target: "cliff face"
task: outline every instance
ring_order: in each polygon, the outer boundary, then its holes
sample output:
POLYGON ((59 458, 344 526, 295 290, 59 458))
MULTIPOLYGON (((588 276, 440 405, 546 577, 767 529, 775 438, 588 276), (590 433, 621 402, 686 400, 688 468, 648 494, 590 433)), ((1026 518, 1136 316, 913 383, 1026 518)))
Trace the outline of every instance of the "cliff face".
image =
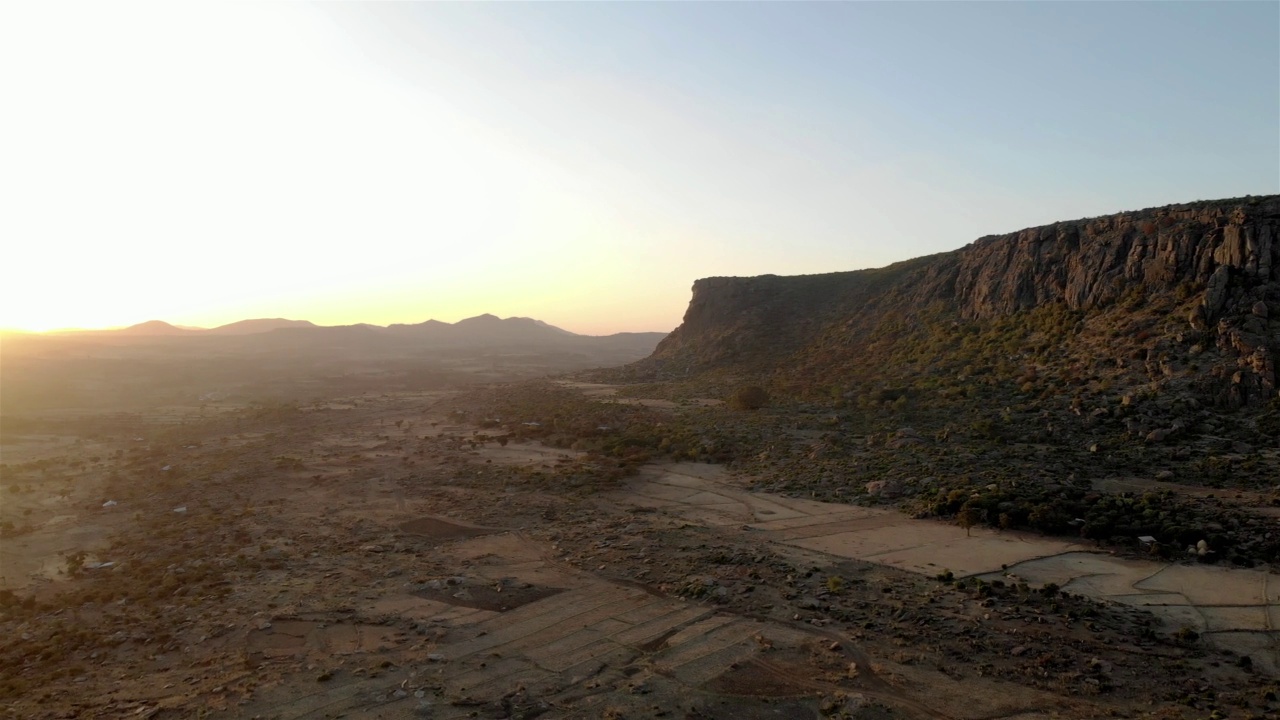
MULTIPOLYGON (((1089 309, 1110 302, 1135 283, 1144 283, 1149 291, 1171 290, 1183 282, 1206 284, 1217 275, 1216 287, 1238 289, 1277 279, 1276 271, 1280 269, 1280 196, 1237 201, 1225 201, 1161 208, 1094 219, 1059 223, 1001 236, 983 238, 964 249, 942 268, 930 292, 936 297, 954 302, 958 310, 967 317, 990 317, 1055 302, 1064 302, 1073 309, 1089 309)), ((1216 293, 1207 299, 1211 317, 1221 311, 1228 296, 1216 293)))
POLYGON ((1054 304, 1085 312, 1102 309, 1135 292, 1148 297, 1163 296, 1185 313, 1186 338, 1214 345, 1235 364, 1228 376, 1238 403, 1276 397, 1275 355, 1280 349, 1280 195, 1186 204, 1054 224, 1004 235, 985 237, 960 250, 872 270, 797 277, 710 278, 697 281, 683 324, 662 342, 645 366, 661 375, 687 375, 719 367, 748 371, 779 371, 833 331, 855 336, 872 328, 887 313, 909 314, 926 307, 939 308, 961 320, 982 322, 1054 304))

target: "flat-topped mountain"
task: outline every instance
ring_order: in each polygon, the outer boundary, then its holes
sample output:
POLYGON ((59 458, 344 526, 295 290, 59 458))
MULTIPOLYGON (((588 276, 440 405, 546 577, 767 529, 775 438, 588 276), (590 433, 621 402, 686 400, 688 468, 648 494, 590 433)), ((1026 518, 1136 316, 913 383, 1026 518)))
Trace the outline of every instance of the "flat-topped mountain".
POLYGON ((716 416, 716 424, 664 442, 689 442, 697 453, 718 454, 762 489, 812 499, 899 506, 913 514, 1070 537, 1168 558, 1243 565, 1280 562, 1274 512, 1280 503, 1280 413, 1276 361, 1280 346, 1280 195, 1183 204, 1048 225, 980 239, 961 249, 872 270, 794 277, 710 278, 697 281, 683 323, 645 360, 587 378, 641 385, 647 393, 677 401, 720 396, 742 411, 716 416))
POLYGON ((878 269, 794 277, 710 278, 698 280, 682 324, 633 372, 676 378, 710 372, 746 372, 796 386, 858 384, 902 385, 901 373, 918 367, 923 377, 980 363, 1018 365, 1020 374, 1104 361, 1112 366, 1149 366, 1144 381, 1192 384, 1203 395, 1235 405, 1261 403, 1277 397, 1276 357, 1280 347, 1280 195, 1181 204, 1053 224, 980 239, 956 251, 916 259, 878 269), (1009 332, 1009 337, 993 338, 1006 352, 976 353, 963 341, 1031 316, 1060 318, 1059 324, 1009 332))

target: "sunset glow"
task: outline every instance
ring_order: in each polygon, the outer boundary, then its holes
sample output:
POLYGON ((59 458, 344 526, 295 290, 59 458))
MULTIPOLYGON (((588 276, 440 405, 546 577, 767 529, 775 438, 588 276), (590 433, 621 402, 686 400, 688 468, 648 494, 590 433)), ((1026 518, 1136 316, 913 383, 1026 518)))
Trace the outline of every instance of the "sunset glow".
POLYGON ((1280 2, 964 2, 932 0, 805 2, 9 0, 0 14, 0 720, 87 718, 900 718, 1279 717, 1280 524, 1280 2))
POLYGON ((1275 6, 1219 6, 1206 26, 1203 6, 1126 6, 1099 29, 1087 23, 1090 6, 948 6, 920 16, 916 6, 598 6, 24 3, 5 6, 0 28, 0 73, 10 109, 0 120, 5 277, 0 286, 0 327, 34 330, 125 325, 151 319, 204 327, 259 316, 302 318, 325 324, 453 320, 485 312, 538 317, 576 331, 668 330, 678 323, 693 280, 703 276, 812 273, 868 267, 958 247, 983 233, 1166 202, 1277 190, 1277 77, 1265 22, 1234 22, 1234 15, 1274 14, 1275 6), (1012 64, 983 37, 1067 21, 1075 34, 1036 38, 1043 52, 1012 64), (1043 113, 1036 106, 1090 83, 1093 119, 1064 136, 1052 115, 1077 113, 1069 102, 1043 113), (1125 45, 1160 40, 1158 53, 1133 47, 1077 56, 1077 49, 1155 22, 1161 31, 1126 36, 1125 45), (1146 78, 1148 57, 1189 68, 1176 93, 1146 78), (1157 138, 1144 126, 1144 112, 1167 121, 1157 138), (957 54, 956 23, 971 32, 957 54))

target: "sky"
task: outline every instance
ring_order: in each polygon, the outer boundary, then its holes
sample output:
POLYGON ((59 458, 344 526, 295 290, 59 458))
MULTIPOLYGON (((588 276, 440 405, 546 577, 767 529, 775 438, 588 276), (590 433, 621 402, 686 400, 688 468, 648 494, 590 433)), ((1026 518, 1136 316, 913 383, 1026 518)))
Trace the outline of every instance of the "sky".
POLYGON ((33 330, 122 326, 153 319, 207 327, 252 317, 285 317, 325 324, 453 321, 483 313, 534 317, 576 332, 667 331, 679 324, 695 278, 818 273, 865 268, 958 248, 985 234, 1169 203, 1280 192, 1280 2, 761 3, 72 3, 27 1, 0 5, 0 327, 33 330))

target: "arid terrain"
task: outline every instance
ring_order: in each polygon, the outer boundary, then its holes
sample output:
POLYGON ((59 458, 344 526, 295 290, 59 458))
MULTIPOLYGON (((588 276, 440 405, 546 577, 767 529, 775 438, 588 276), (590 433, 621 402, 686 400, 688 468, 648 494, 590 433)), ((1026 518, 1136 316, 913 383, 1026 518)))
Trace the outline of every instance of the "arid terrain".
POLYGON ((641 338, 571 339, 569 345, 428 345, 418 330, 281 328, 260 335, 5 339, 0 416, 0 712, 11 718, 821 718, 1267 718, 1280 716, 1280 405, 1274 356, 1280 349, 1280 197, 1176 205, 984 238, 963 249, 878 270, 806 276, 699 280, 683 324, 652 350, 641 338))
MULTIPOLYGON (((857 718, 1264 717, 1280 709, 1275 699, 1277 589, 1268 572, 1129 559, 1083 544, 1019 532, 971 531, 898 513, 751 490, 752 480, 705 462, 646 461, 626 470, 596 454, 527 438, 541 427, 484 415, 484 392, 363 393, 304 406, 151 416, 124 427, 86 417, 51 420, 41 435, 5 436, 5 520, 29 529, 4 538, 3 692, 9 717, 853 717, 857 718)), ((551 424, 556 397, 616 411, 732 416, 723 403, 615 403, 612 388, 566 383, 545 389, 551 424)))

